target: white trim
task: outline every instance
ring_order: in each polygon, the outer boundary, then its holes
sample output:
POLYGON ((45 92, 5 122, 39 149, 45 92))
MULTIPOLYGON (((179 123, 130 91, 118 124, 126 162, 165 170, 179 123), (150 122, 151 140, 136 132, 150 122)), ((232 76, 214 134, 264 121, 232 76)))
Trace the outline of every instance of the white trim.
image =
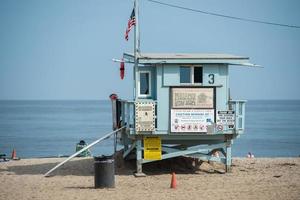
POLYGON ((151 87, 152 83, 151 72, 150 70, 141 70, 143 71, 139 71, 138 74, 138 86, 137 90, 138 88, 137 94, 138 92, 138 97, 147 98, 152 96, 151 93, 152 93, 152 89, 151 87), (148 79, 149 83, 149 89, 148 93, 150 94, 140 94, 140 74, 143 73, 148 73, 149 75, 149 81, 148 79))

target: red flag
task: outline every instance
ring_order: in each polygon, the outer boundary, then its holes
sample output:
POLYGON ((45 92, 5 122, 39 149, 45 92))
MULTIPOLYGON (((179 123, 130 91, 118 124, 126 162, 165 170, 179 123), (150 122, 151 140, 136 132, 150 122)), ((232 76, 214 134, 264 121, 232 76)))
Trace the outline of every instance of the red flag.
POLYGON ((126 29, 125 36, 126 41, 128 41, 128 37, 129 33, 133 26, 135 26, 136 23, 135 18, 135 9, 133 9, 129 20, 128 23, 128 25, 126 29))

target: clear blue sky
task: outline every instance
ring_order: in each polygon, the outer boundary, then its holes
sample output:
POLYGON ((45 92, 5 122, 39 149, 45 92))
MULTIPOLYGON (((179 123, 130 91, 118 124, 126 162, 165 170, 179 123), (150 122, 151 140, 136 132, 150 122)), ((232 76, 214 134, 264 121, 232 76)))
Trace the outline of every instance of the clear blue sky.
MULTIPOLYGON (((0 0, 0 99, 108 99, 108 95, 113 92, 117 93, 123 98, 131 97, 132 89, 132 67, 126 66, 125 80, 121 81, 119 77, 119 64, 111 62, 111 58, 121 58, 123 51, 132 52, 133 35, 131 33, 129 42, 124 41, 124 34, 127 22, 133 6, 133 0, 25 0, 0 0)), ((146 52, 185 52, 228 53, 249 56, 252 63, 263 65, 264 69, 251 69, 240 67, 232 67, 230 71, 230 84, 233 97, 241 99, 300 99, 300 29, 295 29, 237 21, 185 11, 154 4, 144 0, 140 0, 141 51, 146 52)), ((193 8, 235 16, 282 23, 300 25, 300 1, 296 0, 281 1, 267 0, 232 0, 228 1, 210 0, 160 0, 165 2, 193 8)))

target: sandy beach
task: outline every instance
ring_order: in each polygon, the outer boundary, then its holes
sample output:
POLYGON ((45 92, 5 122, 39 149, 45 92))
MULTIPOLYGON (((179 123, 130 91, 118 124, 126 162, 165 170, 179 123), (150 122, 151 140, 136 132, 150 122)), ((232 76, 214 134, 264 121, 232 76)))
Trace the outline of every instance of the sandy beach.
POLYGON ((45 158, 41 159, 23 159, 18 161, 0 162, 0 200, 43 199, 61 199, 65 200, 72 199, 131 199, 150 199, 161 200, 166 199, 170 200, 179 199, 263 199, 300 199, 300 158, 256 158, 252 159, 242 158, 234 158, 233 161, 232 173, 221 174, 222 166, 211 163, 204 163, 198 168, 188 167, 189 164, 184 166, 178 165, 172 169, 172 164, 174 167, 174 161, 166 161, 162 163, 149 164, 144 167, 147 177, 141 178, 135 178, 132 174, 134 170, 134 163, 128 163, 116 162, 116 188, 110 189, 94 189, 93 162, 93 158, 76 158, 69 162, 53 173, 54 176, 46 178, 42 175, 57 163, 63 160, 63 158, 45 158), (177 189, 170 189, 171 171, 175 171, 177 180, 177 189))

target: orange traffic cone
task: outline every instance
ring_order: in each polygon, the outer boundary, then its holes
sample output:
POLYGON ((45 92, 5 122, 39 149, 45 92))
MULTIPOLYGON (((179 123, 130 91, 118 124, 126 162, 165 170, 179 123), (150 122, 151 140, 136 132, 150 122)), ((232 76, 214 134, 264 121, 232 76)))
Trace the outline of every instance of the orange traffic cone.
POLYGON ((13 149, 11 159, 14 160, 19 160, 19 159, 16 155, 16 151, 17 150, 13 149))
POLYGON ((176 176, 174 171, 172 174, 172 175, 170 188, 176 189, 177 185, 176 176))

